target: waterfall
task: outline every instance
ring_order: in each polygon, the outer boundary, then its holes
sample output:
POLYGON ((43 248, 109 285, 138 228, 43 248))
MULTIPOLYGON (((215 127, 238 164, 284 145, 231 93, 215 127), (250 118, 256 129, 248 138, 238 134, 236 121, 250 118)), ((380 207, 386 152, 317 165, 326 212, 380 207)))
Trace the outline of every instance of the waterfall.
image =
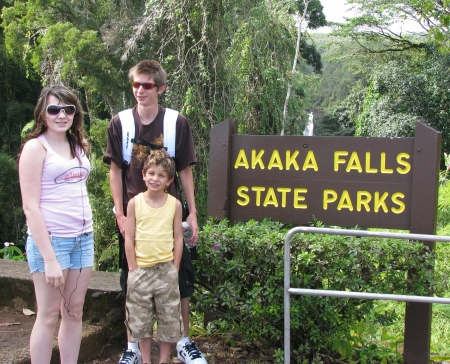
POLYGON ((313 120, 313 112, 312 112, 309 114, 308 121, 304 130, 303 133, 304 136, 313 136, 314 123, 313 120))

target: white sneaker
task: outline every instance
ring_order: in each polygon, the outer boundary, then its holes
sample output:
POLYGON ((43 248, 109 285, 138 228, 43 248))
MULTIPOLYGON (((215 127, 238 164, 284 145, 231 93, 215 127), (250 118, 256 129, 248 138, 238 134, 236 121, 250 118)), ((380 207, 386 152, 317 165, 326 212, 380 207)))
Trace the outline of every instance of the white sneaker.
POLYGON ((122 355, 118 364, 142 364, 141 354, 140 351, 134 351, 130 349, 125 349, 122 354, 122 355))
POLYGON ((207 362, 198 348, 195 342, 189 342, 183 343, 179 342, 177 345, 177 355, 180 360, 184 363, 189 364, 207 364, 207 362))

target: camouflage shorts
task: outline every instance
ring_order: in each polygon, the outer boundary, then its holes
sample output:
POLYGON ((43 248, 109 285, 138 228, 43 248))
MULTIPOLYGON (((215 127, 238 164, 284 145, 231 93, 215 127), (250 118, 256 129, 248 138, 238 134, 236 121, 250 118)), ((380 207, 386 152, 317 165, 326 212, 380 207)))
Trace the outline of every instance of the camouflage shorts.
POLYGON ((126 319, 125 323, 133 341, 138 341, 153 336, 153 330, 154 320, 158 322, 156 339, 159 341, 176 343, 182 336, 182 326, 180 304, 180 297, 178 281, 178 272, 172 262, 161 263, 149 268, 139 268, 129 273, 127 283, 128 287, 126 301, 126 319))

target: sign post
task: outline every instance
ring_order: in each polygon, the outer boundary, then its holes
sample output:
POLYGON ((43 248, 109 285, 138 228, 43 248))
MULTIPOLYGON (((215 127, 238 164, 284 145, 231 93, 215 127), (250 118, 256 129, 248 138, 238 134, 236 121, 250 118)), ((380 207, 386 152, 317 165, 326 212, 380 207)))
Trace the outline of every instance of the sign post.
MULTIPOLYGON (((415 132, 413 173, 411 207, 410 224, 410 232, 420 234, 436 234, 439 165, 442 139, 442 135, 431 128, 422 123, 417 123, 415 132)), ((428 303, 421 303, 411 302, 406 304, 404 346, 404 363, 429 363, 431 334, 432 304, 428 303)), ((435 242, 423 242, 430 250, 434 250, 435 242)), ((408 275, 414 275, 412 270, 408 275)))

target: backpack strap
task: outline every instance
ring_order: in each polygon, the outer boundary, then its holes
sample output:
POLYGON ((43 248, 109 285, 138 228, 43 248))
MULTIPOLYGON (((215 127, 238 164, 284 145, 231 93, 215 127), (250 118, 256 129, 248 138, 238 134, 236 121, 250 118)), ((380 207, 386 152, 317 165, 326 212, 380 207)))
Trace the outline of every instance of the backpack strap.
POLYGON ((135 126, 133 114, 131 109, 127 109, 119 112, 119 117, 121 122, 122 128, 122 146, 123 160, 124 164, 129 165, 130 163, 133 145, 135 134, 135 126))
MULTIPOLYGON (((122 127, 122 149, 124 165, 129 165, 130 163, 133 146, 135 139, 135 124, 132 109, 127 109, 118 113, 122 127)), ((169 154, 173 159, 175 156, 176 132, 176 123, 178 118, 179 112, 170 108, 166 108, 164 119, 163 130, 164 146, 169 154)))
POLYGON ((164 141, 164 146, 171 158, 175 158, 176 129, 176 124, 178 116, 178 111, 168 108, 166 108, 164 119, 163 137, 164 141))

